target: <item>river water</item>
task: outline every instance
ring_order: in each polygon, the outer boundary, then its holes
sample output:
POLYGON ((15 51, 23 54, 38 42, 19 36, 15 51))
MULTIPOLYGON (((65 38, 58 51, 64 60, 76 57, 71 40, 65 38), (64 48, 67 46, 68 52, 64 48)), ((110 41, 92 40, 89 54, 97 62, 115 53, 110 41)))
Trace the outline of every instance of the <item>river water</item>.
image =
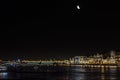
POLYGON ((18 73, 14 72, 0 72, 0 79, 28 79, 43 80, 120 80, 120 68, 116 67, 100 67, 92 68, 94 67, 88 68, 77 66, 74 66, 70 67, 65 67, 70 69, 70 71, 68 72, 19 72, 21 73, 17 72, 18 73))

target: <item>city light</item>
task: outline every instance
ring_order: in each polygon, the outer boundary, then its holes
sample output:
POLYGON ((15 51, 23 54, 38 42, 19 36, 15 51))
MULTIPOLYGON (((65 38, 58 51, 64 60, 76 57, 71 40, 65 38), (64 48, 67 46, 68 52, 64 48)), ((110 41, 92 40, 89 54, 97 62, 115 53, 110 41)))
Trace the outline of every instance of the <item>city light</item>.
POLYGON ((36 65, 34 64, 41 65, 51 65, 56 64, 56 63, 60 65, 62 64, 65 65, 63 64, 68 65, 72 65, 87 64, 100 64, 98 65, 105 64, 111 64, 120 65, 120 52, 111 51, 109 55, 106 57, 102 54, 97 53, 96 55, 90 56, 89 57, 85 56, 77 56, 67 59, 65 59, 61 60, 63 59, 57 60, 59 59, 54 60, 56 59, 52 60, 53 59, 47 60, 41 60, 43 59, 37 60, 21 60, 19 59, 15 61, 15 60, 10 61, 6 61, 0 60, 2 66, 3 65, 11 65, 15 67, 15 66, 19 64, 26 65, 24 64, 29 65, 34 65, 32 64, 36 65))

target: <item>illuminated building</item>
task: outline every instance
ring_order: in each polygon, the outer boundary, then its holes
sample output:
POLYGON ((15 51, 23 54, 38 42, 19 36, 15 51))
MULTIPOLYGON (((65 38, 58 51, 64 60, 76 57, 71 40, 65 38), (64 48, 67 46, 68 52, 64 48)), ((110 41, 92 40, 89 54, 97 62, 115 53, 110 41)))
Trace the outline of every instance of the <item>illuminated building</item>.
POLYGON ((74 59, 74 64, 84 64, 88 63, 88 58, 85 56, 75 56, 74 59))
POLYGON ((75 56, 74 59, 74 64, 80 64, 80 57, 79 56, 75 56))
POLYGON ((11 61, 7 60, 9 61, 4 61, 0 60, 1 63, 2 61, 1 66, 2 64, 7 65, 21 64, 25 65, 23 64, 27 65, 25 64, 32 65, 34 64, 37 65, 35 64, 40 65, 51 65, 55 63, 60 64, 69 64, 67 65, 72 64, 119 64, 120 66, 120 52, 111 51, 110 54, 111 55, 108 55, 103 58, 103 55, 98 53, 95 55, 87 57, 88 56, 77 56, 73 57, 68 60, 69 59, 61 59, 63 60, 59 59, 61 60, 55 59, 54 60, 52 59, 46 60, 48 59, 44 60, 22 60, 22 62, 19 58, 17 61, 13 60, 11 61))
POLYGON ((101 53, 101 56, 98 52, 96 56, 95 54, 93 57, 96 64, 101 64, 103 59, 103 55, 101 53))
POLYGON ((115 54, 116 52, 115 51, 111 51, 110 54, 110 58, 115 59, 115 54))
POLYGON ((120 65, 120 52, 116 52, 115 55, 115 57, 116 63, 120 65))

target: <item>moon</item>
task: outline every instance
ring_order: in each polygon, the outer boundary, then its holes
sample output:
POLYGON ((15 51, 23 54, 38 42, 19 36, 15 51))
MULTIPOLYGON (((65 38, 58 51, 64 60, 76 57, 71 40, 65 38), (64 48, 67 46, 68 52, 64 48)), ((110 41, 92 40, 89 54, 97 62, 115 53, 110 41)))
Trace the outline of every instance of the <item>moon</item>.
POLYGON ((77 9, 80 9, 80 7, 81 6, 77 5, 77 9))

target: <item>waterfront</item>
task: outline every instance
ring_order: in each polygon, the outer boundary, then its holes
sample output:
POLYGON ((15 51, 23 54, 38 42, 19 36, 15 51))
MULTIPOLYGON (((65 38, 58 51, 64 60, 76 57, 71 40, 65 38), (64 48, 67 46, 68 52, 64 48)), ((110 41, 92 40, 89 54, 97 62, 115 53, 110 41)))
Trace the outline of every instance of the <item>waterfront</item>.
MULTIPOLYGON (((61 71, 53 72, 55 71, 41 72, 0 72, 0 79, 31 79, 46 80, 120 80, 120 75, 119 77, 120 72, 120 68, 115 66, 99 67, 89 67, 73 66, 66 66, 65 69, 69 69, 69 71, 63 71, 59 72, 61 71)), ((59 69, 62 68, 64 67, 59 67, 59 69)), ((58 69, 57 67, 59 66, 56 66, 56 69, 58 69)))

